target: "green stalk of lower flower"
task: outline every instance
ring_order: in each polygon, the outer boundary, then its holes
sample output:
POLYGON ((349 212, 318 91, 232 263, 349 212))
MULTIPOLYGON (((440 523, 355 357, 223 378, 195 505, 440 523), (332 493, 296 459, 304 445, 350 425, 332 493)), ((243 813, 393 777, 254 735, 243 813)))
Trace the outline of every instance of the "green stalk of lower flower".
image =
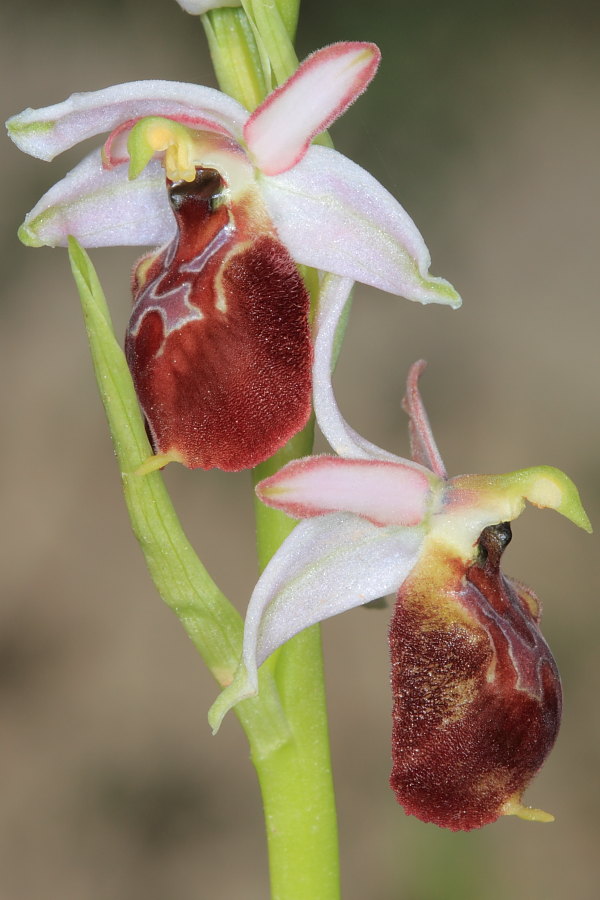
MULTIPOLYGON (((331 767, 320 629, 318 625, 301 632, 277 651, 271 664, 291 736, 289 743, 275 750, 256 766, 262 793, 267 832, 272 900, 336 900, 340 897, 339 856, 335 797, 331 767)), ((266 506, 254 496, 258 560, 261 571, 296 525, 296 521, 280 511, 266 506)), ((253 484, 277 472, 288 461, 312 454, 314 438, 314 417, 309 423, 276 454, 253 470, 253 484)), ((318 282, 315 271, 302 269, 313 298, 318 296, 318 282)))
MULTIPOLYGON (((340 893, 336 807, 331 767, 320 630, 319 626, 313 626, 286 643, 274 656, 272 668, 291 735, 290 741, 255 764, 261 788, 266 822, 272 896, 273 900, 338 900, 340 893)), ((295 526, 295 521, 278 511, 266 507, 256 499, 257 540, 259 561, 262 568, 295 526)), ((276 471, 289 460, 311 454, 313 441, 313 421, 273 457, 256 468, 253 473, 254 483, 276 471)))

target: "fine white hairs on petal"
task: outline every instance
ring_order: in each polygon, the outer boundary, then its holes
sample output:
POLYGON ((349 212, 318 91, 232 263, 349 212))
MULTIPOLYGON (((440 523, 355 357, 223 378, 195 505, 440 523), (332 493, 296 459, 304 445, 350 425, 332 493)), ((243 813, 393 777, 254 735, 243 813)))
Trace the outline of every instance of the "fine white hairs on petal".
POLYGON ((315 136, 329 127, 365 89, 375 74, 380 60, 380 51, 374 44, 357 42, 340 42, 321 49, 310 55, 287 81, 269 95, 250 117, 244 128, 245 140, 258 168, 268 176, 286 171, 301 159, 315 136))
POLYGON ((351 279, 328 274, 324 276, 320 291, 314 350, 313 379, 314 405, 317 422, 323 434, 335 452, 342 457, 360 459, 390 460, 396 462, 407 462, 400 458, 376 446, 365 439, 349 426, 342 416, 334 395, 332 381, 333 351, 337 328, 344 308, 348 300, 353 283, 351 279))
POLYGON ((168 242, 176 232, 175 222, 168 200, 164 184, 164 172, 158 160, 153 160, 139 178, 130 182, 125 176, 122 167, 108 171, 103 168, 100 151, 95 150, 83 160, 43 196, 27 216, 19 232, 22 241, 30 245, 66 246, 68 235, 74 236, 83 246, 90 247, 130 245, 135 246, 155 246, 168 242))
POLYGON ((217 90, 207 87, 179 82, 150 80, 118 84, 95 92, 75 93, 61 103, 40 109, 28 109, 8 120, 6 124, 9 136, 21 150, 31 155, 48 161, 65 150, 90 137, 109 132, 126 122, 149 116, 164 116, 183 121, 188 117, 192 120, 202 119, 207 131, 212 121, 215 130, 227 133, 239 141, 248 114, 246 110, 232 98, 217 90))
POLYGON ((327 147, 311 146, 304 158, 288 171, 268 178, 259 176, 261 189, 267 208, 281 238, 297 262, 358 281, 416 302, 445 304, 455 307, 460 305, 460 296, 446 280, 429 274, 430 255, 424 240, 413 220, 393 196, 372 175, 338 152, 327 147))
POLYGON ((350 512, 380 526, 392 525, 413 526, 422 522, 431 506, 433 480, 431 474, 424 469, 419 471, 409 460, 405 463, 380 460, 355 459, 327 456, 313 456, 290 462, 276 473, 258 484, 256 490, 258 496, 266 504, 283 511, 295 518, 305 518, 335 512, 350 512))
POLYGON ((239 701, 257 692, 258 668, 272 652, 296 634, 313 624, 398 590, 416 563, 425 533, 423 528, 378 527, 354 515, 341 513, 302 521, 274 555, 258 581, 249 603, 245 624, 242 664, 235 680, 218 698, 209 715, 211 726, 216 729, 227 711, 239 701))

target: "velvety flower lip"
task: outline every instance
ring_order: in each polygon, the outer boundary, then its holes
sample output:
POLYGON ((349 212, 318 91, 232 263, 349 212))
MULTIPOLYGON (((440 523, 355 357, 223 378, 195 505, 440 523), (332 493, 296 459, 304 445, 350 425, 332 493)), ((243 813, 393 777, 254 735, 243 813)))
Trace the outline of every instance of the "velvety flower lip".
POLYGON ((288 81, 270 95, 250 116, 235 100, 212 88, 169 81, 143 81, 117 85, 93 93, 75 94, 62 103, 39 110, 28 109, 6 122, 9 135, 21 150, 46 161, 91 136, 109 133, 108 148, 116 144, 123 154, 115 164, 97 149, 40 199, 21 227, 20 240, 34 246, 64 246, 70 234, 84 246, 139 245, 169 242, 176 234, 176 225, 160 175, 161 151, 132 182, 128 177, 126 139, 135 123, 147 116, 162 117, 186 126, 194 136, 194 164, 215 168, 224 177, 234 202, 253 180, 278 234, 295 261, 370 284, 409 299, 459 306, 460 297, 447 281, 429 275, 430 256, 418 229, 396 200, 370 175, 334 150, 309 145, 314 136, 333 122, 363 92, 375 73, 381 55, 373 43, 349 42, 327 46, 308 57, 288 81), (240 149, 250 165, 241 183, 232 169, 232 143, 240 149), (222 142, 206 142, 202 135, 222 135, 222 142))
POLYGON ((336 325, 351 288, 351 281, 330 276, 323 288, 314 361, 315 410, 321 430, 339 457, 318 456, 292 462, 256 487, 262 502, 302 519, 266 567, 248 604, 242 661, 234 682, 222 692, 210 711, 209 721, 216 730, 226 712, 240 700, 257 693, 257 667, 282 643, 309 625, 387 594, 398 590, 421 559, 448 553, 466 564, 476 556, 478 539, 485 528, 518 517, 528 498, 536 505, 552 507, 586 530, 591 528, 572 481, 559 470, 544 466, 498 476, 462 476, 448 480, 418 390, 418 379, 425 363, 415 363, 409 374, 405 406, 410 415, 413 459, 404 460, 366 441, 345 422, 335 402, 330 377, 336 325))

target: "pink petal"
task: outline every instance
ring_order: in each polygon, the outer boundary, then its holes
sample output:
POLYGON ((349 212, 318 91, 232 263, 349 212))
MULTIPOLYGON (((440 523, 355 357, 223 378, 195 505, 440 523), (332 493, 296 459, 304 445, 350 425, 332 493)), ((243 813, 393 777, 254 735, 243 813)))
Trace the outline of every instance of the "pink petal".
POLYGON ((341 42, 324 48, 310 55, 284 84, 269 95, 250 117, 244 128, 244 137, 258 167, 267 175, 274 175, 285 171, 296 164, 305 154, 313 138, 331 125, 366 88, 376 72, 380 58, 380 52, 374 44, 359 42, 341 42))
POLYGON ((260 577, 249 603, 245 624, 243 662, 234 681, 219 697, 209 713, 210 724, 216 731, 226 712, 239 701, 257 692, 257 668, 276 649, 296 634, 313 624, 397 590, 417 562, 424 535, 424 528, 377 527, 355 515, 333 514, 301 522, 278 550, 260 577))
POLYGON ((108 172, 103 168, 100 151, 96 149, 45 194, 27 216, 19 232, 22 241, 30 245, 66 246, 68 236, 72 235, 85 247, 129 245, 161 245, 175 235, 175 221, 167 199, 164 172, 158 160, 152 161, 145 171, 134 181, 128 181, 126 166, 108 172))
POLYGON ((62 103, 40 109, 28 109, 10 119, 7 123, 8 134, 21 150, 44 160, 51 160, 58 154, 91 136, 112 131, 124 122, 146 116, 163 116, 177 118, 203 119, 209 129, 212 122, 216 131, 229 133, 239 140, 247 114, 243 107, 230 97, 214 89, 185 83, 155 80, 124 83, 94 92, 76 93, 62 103))
POLYGON ((408 463, 386 462, 374 460, 351 460, 321 455, 291 462, 274 475, 259 483, 255 490, 262 501, 296 518, 306 518, 332 512, 351 512, 377 525, 416 525, 423 521, 431 505, 433 486, 425 473, 408 463))
POLYGON ((285 174, 260 179, 261 190, 268 210, 281 238, 298 262, 359 281, 411 300, 423 303, 436 302, 458 307, 462 300, 447 280, 429 275, 430 255, 422 236, 411 218, 394 197, 370 174, 339 153, 328 148, 313 146, 299 164, 285 174))
POLYGON ((429 421, 420 393, 418 384, 420 376, 425 369, 427 364, 424 360, 420 360, 411 366, 408 376, 406 392, 403 402, 403 407, 411 419, 409 426, 411 446, 411 455, 413 460, 428 468, 444 480, 448 477, 444 464, 434 439, 429 421))

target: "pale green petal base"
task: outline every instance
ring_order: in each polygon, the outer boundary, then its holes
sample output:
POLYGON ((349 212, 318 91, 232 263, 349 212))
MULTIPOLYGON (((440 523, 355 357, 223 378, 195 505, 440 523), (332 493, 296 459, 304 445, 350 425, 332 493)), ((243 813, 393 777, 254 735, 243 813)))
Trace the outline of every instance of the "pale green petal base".
POLYGON ((226 714, 241 701, 257 695, 258 691, 258 684, 256 680, 252 681, 249 676, 246 667, 242 664, 238 669, 231 684, 224 689, 210 708, 208 714, 208 721, 213 733, 217 733, 226 714))

